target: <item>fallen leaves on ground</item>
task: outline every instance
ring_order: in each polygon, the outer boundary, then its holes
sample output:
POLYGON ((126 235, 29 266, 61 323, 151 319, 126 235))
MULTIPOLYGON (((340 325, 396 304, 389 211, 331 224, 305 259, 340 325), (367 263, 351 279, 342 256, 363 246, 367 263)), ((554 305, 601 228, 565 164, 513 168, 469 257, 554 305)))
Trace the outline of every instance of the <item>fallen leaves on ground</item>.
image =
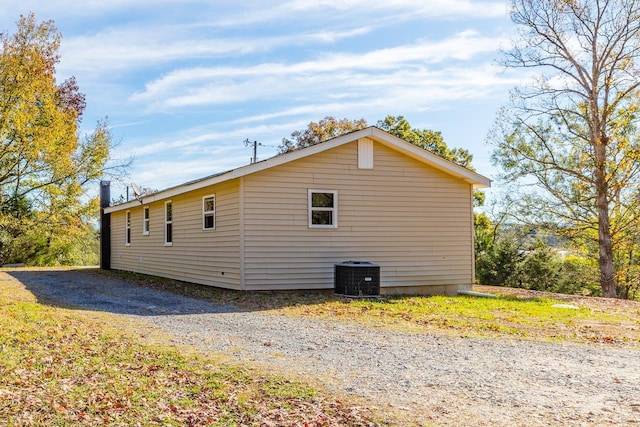
MULTIPOLYGON (((227 364, 176 349, 147 346, 125 331, 103 326, 111 319, 116 324, 115 316, 105 315, 100 319, 70 310, 44 306, 19 295, 26 292, 16 287, 13 292, 0 292, 0 419, 3 425, 16 426, 82 425, 245 426, 376 426, 368 410, 324 396, 312 387, 254 369, 227 364), (15 300, 7 295, 16 294, 15 300)), ((4 282, 3 287, 16 285, 4 282)))

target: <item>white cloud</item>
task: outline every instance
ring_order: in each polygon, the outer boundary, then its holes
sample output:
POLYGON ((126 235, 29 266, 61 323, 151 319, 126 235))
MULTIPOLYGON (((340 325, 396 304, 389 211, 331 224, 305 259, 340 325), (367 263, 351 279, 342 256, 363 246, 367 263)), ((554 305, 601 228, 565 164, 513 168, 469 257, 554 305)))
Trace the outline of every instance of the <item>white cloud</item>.
MULTIPOLYGON (((362 101, 360 102, 352 102, 309 104, 281 110, 273 110, 269 112, 255 115, 245 116, 233 121, 233 123, 239 124, 255 122, 271 121, 277 119, 288 117, 300 117, 325 115, 329 112, 335 112, 332 114, 343 113, 356 110, 362 110, 371 104, 367 102, 362 101)), ((288 123, 283 126, 277 126, 283 131, 288 134, 302 125, 306 125, 308 123, 299 121, 295 123, 288 123)))
MULTIPOLYGON (((422 2, 417 2, 413 0, 395 0, 386 3, 391 7, 405 8, 415 14, 426 17, 451 17, 460 18, 465 17, 474 19, 504 16, 507 12, 507 5, 501 1, 450 0, 433 0, 422 2)), ((367 1, 363 0, 363 4, 367 1)))
POLYGON ((239 15, 231 14, 218 22, 219 25, 232 26, 279 21, 287 19, 303 19, 329 13, 335 15, 341 11, 344 19, 376 21, 396 21, 420 17, 429 18, 483 18, 504 16, 507 12, 507 8, 503 1, 444 0, 417 1, 413 0, 325 0, 321 1, 294 0, 281 2, 269 2, 267 8, 261 7, 264 3, 258 2, 246 8, 244 12, 239 15))
POLYGON ((178 185, 189 181, 195 179, 232 169, 246 163, 246 158, 233 158, 228 156, 216 157, 208 157, 202 156, 197 158, 189 160, 182 160, 179 162, 170 159, 166 160, 143 160, 137 162, 136 169, 141 172, 133 173, 132 180, 142 187, 149 188, 153 190, 162 190, 166 188, 178 185))
POLYGON ((159 140, 143 141, 132 153, 137 158, 144 158, 161 153, 177 153, 174 157, 187 157, 195 154, 200 158, 204 155, 219 158, 226 157, 227 152, 236 150, 245 138, 251 138, 255 135, 277 135, 268 142, 275 144, 280 142, 280 135, 290 134, 301 123, 282 123, 247 125, 239 126, 239 124, 257 121, 249 120, 238 121, 234 120, 230 122, 218 122, 212 125, 202 126, 182 130, 179 134, 166 136, 159 140))
POLYGON ((11 19, 17 20, 20 14, 24 15, 30 12, 34 12, 39 19, 49 19, 62 14, 69 17, 88 17, 126 10, 132 12, 138 10, 143 10, 147 9, 151 12, 160 12, 169 5, 176 4, 180 4, 185 7, 189 7, 188 4, 203 3, 203 0, 155 0, 152 2, 136 0, 85 0, 81 1, 73 0, 50 0, 46 1, 38 0, 6 0, 7 4, 3 3, 4 7, 0 8, 0 20, 11 19))
POLYGON ((208 58, 232 55, 248 54, 260 47, 250 40, 237 40, 195 39, 177 40, 170 38, 165 34, 158 34, 148 30, 109 30, 108 32, 87 36, 81 36, 72 38, 63 42, 62 50, 63 66, 65 70, 87 70, 103 74, 132 69, 138 69, 152 66, 159 63, 167 63, 183 59, 208 58))
POLYGON ((450 38, 438 41, 423 40, 417 44, 377 50, 360 55, 356 55, 345 53, 331 55, 324 62, 326 71, 337 68, 355 67, 360 68, 385 69, 394 68, 405 63, 438 63, 449 60, 467 60, 474 56, 496 51, 498 45, 502 40, 501 38, 485 37, 479 35, 476 31, 469 30, 457 34, 450 38))
MULTIPOLYGON (((178 137, 175 139, 164 139, 157 142, 147 143, 133 151, 136 158, 156 153, 165 153, 171 150, 182 149, 195 145, 200 145, 207 142, 214 143, 219 141, 224 135, 220 133, 204 133, 196 136, 188 137, 178 137)), ((225 151, 221 148, 217 147, 212 151, 225 151)))
POLYGON ((175 26, 170 27, 136 28, 117 28, 91 35, 84 35, 65 39, 62 46, 63 70, 87 70, 104 74, 112 72, 147 68, 159 64, 165 64, 185 60, 223 58, 244 56, 259 52, 263 52, 284 46, 304 44, 310 42, 331 43, 341 39, 367 34, 371 29, 367 27, 358 27, 343 31, 331 31, 327 30, 282 36, 243 38, 226 38, 207 37, 189 33, 189 27, 175 26), (95 64, 103 64, 99 68, 95 64))
MULTIPOLYGON (((359 54, 339 53, 321 55, 318 59, 287 64, 283 63, 265 63, 244 67, 232 67, 228 66, 188 68, 173 71, 158 79, 147 83, 144 91, 132 95, 130 101, 145 104, 150 108, 162 110, 195 106, 237 103, 255 99, 280 99, 295 95, 307 99, 369 97, 367 91, 382 92, 395 90, 406 85, 416 88, 429 81, 446 88, 457 85, 469 87, 477 85, 489 76, 495 76, 496 70, 481 63, 470 65, 466 63, 470 58, 494 52, 501 39, 483 37, 472 31, 466 31, 444 40, 434 42, 426 40, 410 45, 370 51, 359 54), (455 66, 457 60, 463 65, 455 66)), ((494 78, 491 82, 496 83, 498 79, 494 78)))

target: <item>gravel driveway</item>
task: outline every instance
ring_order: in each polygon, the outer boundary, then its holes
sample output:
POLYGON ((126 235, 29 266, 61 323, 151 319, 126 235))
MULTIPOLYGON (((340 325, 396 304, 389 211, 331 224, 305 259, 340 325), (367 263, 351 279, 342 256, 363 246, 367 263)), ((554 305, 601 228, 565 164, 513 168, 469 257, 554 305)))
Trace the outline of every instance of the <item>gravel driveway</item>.
POLYGON ((241 311, 233 306, 215 304, 138 286, 123 280, 89 271, 38 271, 16 270, 7 273, 20 281, 43 302, 132 316, 158 326, 174 336, 177 342, 194 345, 204 351, 222 352, 244 361, 256 361, 280 370, 318 379, 331 390, 363 397, 382 410, 390 406, 434 425, 546 426, 551 425, 640 425, 640 351, 593 345, 555 344, 508 340, 446 338, 384 331, 336 322, 288 317, 260 312, 241 311))

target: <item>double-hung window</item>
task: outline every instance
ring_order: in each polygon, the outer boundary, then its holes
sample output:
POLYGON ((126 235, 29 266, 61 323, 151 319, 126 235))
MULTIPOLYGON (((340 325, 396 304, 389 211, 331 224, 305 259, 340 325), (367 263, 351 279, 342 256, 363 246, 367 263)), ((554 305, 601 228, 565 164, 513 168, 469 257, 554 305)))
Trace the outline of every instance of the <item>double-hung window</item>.
POLYGON ((203 197, 203 230, 215 229, 215 195, 212 195, 203 197))
POLYGON ((172 209, 172 202, 168 200, 165 204, 165 246, 171 246, 173 242, 172 233, 172 222, 173 224, 172 216, 173 218, 172 209))
POLYGON ((143 235, 149 235, 150 231, 149 207, 150 206, 145 206, 143 209, 143 226, 142 231, 143 229, 143 235))
POLYGON ((127 210, 125 214, 125 245, 130 247, 131 243, 131 211, 127 210))
POLYGON ((309 190, 308 195, 308 200, 309 228, 337 228, 338 224, 338 195, 337 191, 325 190, 309 190))

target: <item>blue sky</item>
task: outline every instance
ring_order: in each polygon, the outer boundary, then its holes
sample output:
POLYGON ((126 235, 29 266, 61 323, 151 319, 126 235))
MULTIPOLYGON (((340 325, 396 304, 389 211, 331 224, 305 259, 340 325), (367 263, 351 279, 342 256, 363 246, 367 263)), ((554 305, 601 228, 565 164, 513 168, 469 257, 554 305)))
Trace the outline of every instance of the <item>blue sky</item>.
MULTIPOLYGON (((117 145, 115 157, 135 157, 128 181, 157 190, 249 163, 251 150, 242 143, 246 139, 259 141, 258 159, 274 156, 282 138, 326 116, 352 119, 365 118, 372 125, 387 115, 404 115, 414 127, 441 131, 448 146, 470 149, 477 171, 491 178, 495 174, 485 140, 498 108, 507 101, 510 89, 518 83, 519 74, 496 65, 500 47, 507 48, 516 31, 508 17, 508 1, 438 0, 319 0, 245 1, 209 0, 86 0, 80 3, 75 0, 8 0, 0 10, 0 31, 14 32, 20 14, 35 13, 38 20, 53 19, 63 36, 58 76, 60 81, 74 74, 88 101, 82 130, 89 133, 98 120, 108 116, 117 145)), ((114 182, 112 197, 124 193, 124 186, 114 182)))

